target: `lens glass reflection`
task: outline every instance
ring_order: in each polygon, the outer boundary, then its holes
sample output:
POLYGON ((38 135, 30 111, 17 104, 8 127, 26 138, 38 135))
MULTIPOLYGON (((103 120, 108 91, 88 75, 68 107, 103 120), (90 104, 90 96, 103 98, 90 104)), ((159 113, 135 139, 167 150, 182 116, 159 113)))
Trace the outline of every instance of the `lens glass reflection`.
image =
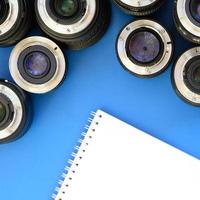
POLYGON ((4 119, 6 115, 6 109, 2 102, 0 102, 0 121, 1 123, 4 119))
POLYGON ((196 21, 200 23, 200 0, 191 0, 190 5, 190 11, 192 16, 196 21))
POLYGON ((46 55, 44 53, 40 52, 34 52, 30 54, 29 54, 25 60, 25 65, 24 65, 26 72, 29 72, 27 73, 33 76, 41 76, 46 74, 48 70, 48 59, 46 55))
POLYGON ((200 66, 194 70, 193 76, 193 80, 196 84, 200 85, 200 66))
POLYGON ((65 17, 70 17, 74 15, 77 11, 78 9, 78 5, 76 0, 55 0, 55 5, 54 3, 55 10, 60 16, 65 17))
POLYGON ((134 33, 131 37, 130 39, 128 49, 129 47, 129 52, 132 58, 138 62, 143 63, 148 63, 152 62, 156 59, 159 54, 160 50, 160 42, 156 35, 150 32, 146 31, 139 31, 141 32, 134 33))

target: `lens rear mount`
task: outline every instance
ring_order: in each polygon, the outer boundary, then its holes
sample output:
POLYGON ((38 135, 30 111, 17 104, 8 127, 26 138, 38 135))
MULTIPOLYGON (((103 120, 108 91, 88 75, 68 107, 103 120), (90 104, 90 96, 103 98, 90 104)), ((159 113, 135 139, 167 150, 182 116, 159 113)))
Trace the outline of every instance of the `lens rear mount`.
POLYGON ((196 6, 193 4, 197 2, 196 1, 190 0, 177 0, 175 1, 174 2, 174 13, 173 11, 174 20, 176 27, 180 34, 186 39, 191 42, 198 44, 200 44, 200 7, 196 7, 196 10, 195 10, 193 6, 196 6), (199 12, 199 15, 195 15, 198 14, 198 13, 195 14, 195 11, 198 12, 199 12), (198 18, 199 16, 199 20, 198 18))
POLYGON ((10 56, 9 62, 9 66, 10 72, 13 78, 18 85, 25 90, 29 92, 34 93, 40 94, 48 92, 56 88, 61 84, 65 77, 66 73, 66 63, 65 58, 60 48, 52 41, 44 37, 34 36, 35 37, 30 37, 23 40, 19 43, 16 46, 13 50, 10 56))
POLYGON ((129 72, 137 76, 142 77, 153 77, 158 75, 166 69, 168 65, 171 60, 173 53, 173 44, 170 36, 166 29, 155 21, 143 19, 144 20, 137 20, 125 26, 119 34, 116 44, 116 49, 118 58, 123 67, 129 72))
POLYGON ((40 27, 46 34, 55 39, 66 44, 68 48, 76 50, 88 47, 97 42, 103 35, 106 31, 108 27, 110 20, 110 6, 109 1, 105 0, 87 0, 77 1, 78 5, 78 10, 73 15, 66 17, 61 16, 57 14, 53 8, 54 2, 57 0, 35 0, 35 9, 37 21, 40 27))
POLYGON ((127 0, 114 0, 114 1, 125 13, 136 16, 145 16, 151 14, 159 9, 165 1, 166 0, 139 0, 135 1, 127 0))
POLYGON ((175 65, 172 71, 172 83, 178 96, 179 96, 186 102, 195 106, 200 106, 200 47, 196 47, 187 51, 180 56, 175 65))
POLYGON ((24 135, 24 134, 28 129, 32 120, 32 114, 30 106, 30 100, 26 94, 17 86, 5 80, 0 80, 0 113, 1 117, 0 126, 0 143, 4 143, 11 142, 15 140, 24 135))

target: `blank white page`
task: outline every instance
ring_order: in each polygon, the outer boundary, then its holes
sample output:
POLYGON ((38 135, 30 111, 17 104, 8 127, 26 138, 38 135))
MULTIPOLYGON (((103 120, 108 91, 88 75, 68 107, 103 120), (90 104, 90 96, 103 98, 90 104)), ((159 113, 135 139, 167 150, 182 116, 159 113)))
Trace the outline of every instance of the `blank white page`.
POLYGON ((61 182, 61 186, 55 199, 58 200, 200 200, 200 161, 197 159, 137 129, 99 110, 96 114, 91 124, 76 156, 68 172, 65 176, 64 182, 61 182))

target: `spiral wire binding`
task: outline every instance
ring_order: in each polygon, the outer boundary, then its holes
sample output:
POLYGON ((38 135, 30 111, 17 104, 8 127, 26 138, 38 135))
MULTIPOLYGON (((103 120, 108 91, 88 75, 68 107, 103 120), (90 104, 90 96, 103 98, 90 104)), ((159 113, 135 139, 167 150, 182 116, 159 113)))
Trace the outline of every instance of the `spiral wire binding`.
MULTIPOLYGON (((95 131, 95 127, 91 127, 92 122, 93 122, 95 117, 102 118, 102 116, 101 115, 97 116, 97 112, 91 112, 91 117, 88 118, 88 122, 85 126, 84 129, 86 130, 81 134, 82 138, 78 140, 78 144, 74 147, 75 151, 71 154, 71 157, 74 159, 69 159, 67 163, 68 163, 66 167, 65 167, 61 177, 63 177, 58 181, 58 185, 55 189, 55 191, 53 195, 52 196, 53 199, 58 200, 63 200, 62 197, 62 195, 66 195, 67 188, 70 186, 70 182, 72 179, 73 174, 75 174, 76 170, 79 165, 79 164, 77 161, 75 162, 76 157, 79 161, 83 159, 83 153, 85 153, 86 149, 86 148, 89 144, 89 142, 92 138, 92 133, 96 132, 95 131)), ((99 121, 95 121, 95 126, 99 125, 99 121)))

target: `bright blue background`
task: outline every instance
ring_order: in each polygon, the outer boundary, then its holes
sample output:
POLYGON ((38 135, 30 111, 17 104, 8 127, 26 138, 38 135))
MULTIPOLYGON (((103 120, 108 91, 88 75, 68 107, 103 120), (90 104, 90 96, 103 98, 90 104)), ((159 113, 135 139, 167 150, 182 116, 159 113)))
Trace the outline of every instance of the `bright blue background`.
MULTIPOLYGON (((126 23, 130 22, 133 18, 124 14, 117 8, 113 5, 112 10, 113 11, 111 24, 108 31, 102 40, 95 45, 87 49, 78 52, 66 51, 66 56, 68 57, 69 67, 68 75, 63 85, 53 92, 43 95, 32 95, 35 113, 33 123, 28 133, 21 139, 13 143, 4 145, 0 145, 0 199, 5 200, 46 200, 50 198, 70 155, 76 142, 79 138, 90 112, 100 108, 109 113, 173 145, 199 158, 200 158, 200 108, 193 107, 181 101, 176 95, 172 88, 170 80, 171 65, 167 71, 161 75, 153 79, 142 79, 134 77, 125 71, 120 65, 115 54, 115 43, 116 37, 120 30, 126 23)), ((171 31, 175 42, 175 58, 179 55, 191 45, 177 34, 172 19, 172 0, 168 0, 166 4, 162 8, 156 15, 151 17, 160 21, 171 31)), ((0 49, 0 77, 12 80, 9 73, 8 66, 9 55, 12 49, 13 48, 0 49)))

